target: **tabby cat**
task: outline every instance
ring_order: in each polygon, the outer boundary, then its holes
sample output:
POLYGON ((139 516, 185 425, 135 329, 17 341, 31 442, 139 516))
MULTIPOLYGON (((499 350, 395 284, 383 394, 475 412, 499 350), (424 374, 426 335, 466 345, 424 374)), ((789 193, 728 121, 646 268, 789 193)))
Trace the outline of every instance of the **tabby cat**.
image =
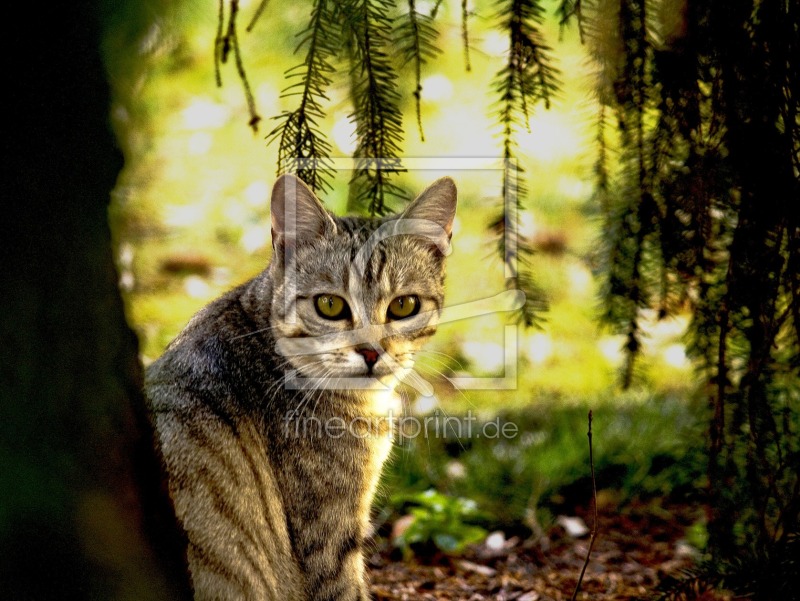
POLYGON ((147 372, 146 391, 176 513, 188 539, 187 556, 196 599, 309 600, 367 600, 369 596, 362 551, 369 532, 370 507, 379 474, 392 445, 389 412, 399 412, 393 386, 410 371, 416 350, 434 333, 443 298, 444 265, 456 206, 456 187, 450 178, 441 178, 424 191, 401 214, 381 218, 337 217, 329 213, 306 185, 292 176, 281 176, 272 190, 271 209, 273 255, 264 272, 203 308, 147 372))

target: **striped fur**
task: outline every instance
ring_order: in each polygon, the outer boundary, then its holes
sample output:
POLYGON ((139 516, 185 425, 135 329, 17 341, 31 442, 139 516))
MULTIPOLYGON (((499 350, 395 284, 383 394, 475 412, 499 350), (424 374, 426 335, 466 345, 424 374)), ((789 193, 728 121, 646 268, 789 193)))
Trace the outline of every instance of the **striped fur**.
POLYGON ((274 257, 265 272, 223 296, 200 311, 147 372, 146 391, 175 509, 188 539, 187 557, 197 600, 363 601, 369 597, 362 552, 369 529, 370 507, 382 466, 392 447, 385 415, 392 406, 386 385, 412 365, 414 352, 433 333, 442 304, 444 259, 439 247, 424 236, 394 235, 377 240, 373 235, 404 220, 430 219, 449 236, 455 205, 455 188, 450 180, 441 180, 425 191, 402 216, 372 220, 329 216, 303 184, 282 177, 272 195, 274 257), (416 294, 423 302, 417 329, 385 327, 388 303, 399 294, 416 294), (315 293, 342 295, 354 308, 352 320, 323 320, 311 310, 315 293), (356 351, 365 344, 382 350, 373 372, 356 351), (283 213, 288 201, 295 204, 301 222, 293 234, 283 213), (376 384, 365 389, 342 388, 338 383, 353 376, 376 384), (295 372, 312 385, 287 387, 287 374, 295 372), (351 341, 338 349, 322 342, 333 336, 351 341), (349 431, 325 430, 326 425, 351 424, 349 431), (358 252, 366 243, 370 253, 358 252))

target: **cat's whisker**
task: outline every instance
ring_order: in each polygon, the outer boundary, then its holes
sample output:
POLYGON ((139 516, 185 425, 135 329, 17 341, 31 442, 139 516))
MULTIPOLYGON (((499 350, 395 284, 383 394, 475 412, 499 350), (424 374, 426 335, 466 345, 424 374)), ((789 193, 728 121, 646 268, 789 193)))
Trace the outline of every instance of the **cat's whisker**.
POLYGON ((476 406, 464 392, 464 391, 457 387, 451 378, 442 371, 437 369, 430 365, 416 364, 421 369, 426 369, 446 380, 461 397, 465 401, 474 409, 478 409, 476 406))
POLYGON ((329 367, 322 375, 319 379, 315 388, 311 392, 316 394, 316 398, 314 406, 311 412, 311 416, 312 418, 316 416, 316 411, 320 401, 323 395, 321 394, 327 389, 323 387, 325 386, 329 380, 329 377, 332 371, 329 367))
POLYGON ((238 335, 227 339, 229 341, 233 341, 252 336, 272 330, 279 326, 274 325, 270 325, 272 326, 268 326, 253 331, 238 335))
MULTIPOLYGON (((453 361, 457 365, 459 369, 465 371, 466 369, 464 365, 457 359, 453 356, 447 353, 430 349, 421 348, 415 352, 428 355, 440 355, 449 359, 453 361)), ((442 360, 440 360, 443 365, 447 366, 447 364, 442 360)))

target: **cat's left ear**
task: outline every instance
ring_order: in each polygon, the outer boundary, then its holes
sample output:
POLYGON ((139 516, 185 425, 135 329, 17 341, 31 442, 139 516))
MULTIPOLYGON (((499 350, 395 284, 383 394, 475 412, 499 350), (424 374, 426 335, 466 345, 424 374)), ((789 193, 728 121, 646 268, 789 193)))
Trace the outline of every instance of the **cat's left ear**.
POLYGON ((457 203, 457 192, 455 183, 451 177, 444 177, 437 180, 427 188, 404 210, 400 218, 420 219, 434 222, 444 229, 449 238, 452 234, 452 229, 457 203))
POLYGON ((327 231, 335 231, 336 227, 334 221, 309 187, 294 175, 286 174, 279 177, 273 187, 270 207, 273 247, 279 242, 295 244, 319 237, 327 231))

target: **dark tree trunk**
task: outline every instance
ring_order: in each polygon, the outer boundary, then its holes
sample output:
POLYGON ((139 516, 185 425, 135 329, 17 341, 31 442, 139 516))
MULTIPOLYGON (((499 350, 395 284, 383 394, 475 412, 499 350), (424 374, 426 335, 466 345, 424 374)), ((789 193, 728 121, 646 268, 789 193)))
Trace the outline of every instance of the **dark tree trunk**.
POLYGON ((4 36, 5 98, 3 211, 0 228, 2 291, 0 301, 0 515, 0 589, 5 599, 179 599, 189 597, 180 537, 162 488, 141 394, 142 374, 137 357, 137 341, 125 321, 112 254, 106 206, 122 162, 108 125, 109 92, 99 52, 98 8, 91 2, 19 4, 4 36))

